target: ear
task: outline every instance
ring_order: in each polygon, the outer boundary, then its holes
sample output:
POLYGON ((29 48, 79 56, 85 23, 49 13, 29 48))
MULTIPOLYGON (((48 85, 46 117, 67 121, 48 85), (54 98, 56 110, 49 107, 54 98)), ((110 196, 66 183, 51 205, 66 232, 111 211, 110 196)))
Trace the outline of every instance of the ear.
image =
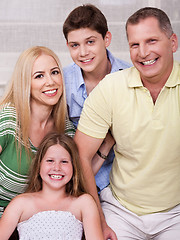
POLYGON ((110 33, 108 30, 104 38, 106 48, 110 45, 112 37, 111 31, 110 33))
POLYGON ((177 51, 178 47, 178 40, 177 35, 173 33, 171 37, 170 38, 172 46, 172 52, 175 53, 177 51))
POLYGON ((66 44, 68 48, 68 41, 66 41, 66 44))

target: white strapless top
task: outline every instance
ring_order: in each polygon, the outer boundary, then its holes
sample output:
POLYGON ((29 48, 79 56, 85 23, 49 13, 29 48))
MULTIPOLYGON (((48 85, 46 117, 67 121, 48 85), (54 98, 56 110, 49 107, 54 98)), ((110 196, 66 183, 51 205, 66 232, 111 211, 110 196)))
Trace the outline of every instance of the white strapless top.
POLYGON ((19 223, 17 227, 19 234, 19 239, 22 240, 80 240, 82 239, 83 227, 82 222, 75 218, 75 217, 72 213, 64 211, 56 211, 52 210, 54 211, 44 211, 33 215, 32 217, 25 221, 19 223))

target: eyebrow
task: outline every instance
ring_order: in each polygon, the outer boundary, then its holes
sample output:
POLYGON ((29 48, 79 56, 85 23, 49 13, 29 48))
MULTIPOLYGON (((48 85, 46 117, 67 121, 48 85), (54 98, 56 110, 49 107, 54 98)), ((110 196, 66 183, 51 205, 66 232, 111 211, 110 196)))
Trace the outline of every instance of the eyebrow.
MULTIPOLYGON (((91 38, 97 38, 97 37, 92 35, 92 36, 86 38, 85 40, 89 40, 91 38)), ((68 44, 71 43, 77 43, 79 41, 73 41, 69 42, 68 40, 68 44)))
MULTIPOLYGON (((32 77, 33 76, 36 74, 44 73, 44 71, 38 71, 34 73, 33 73, 32 77)), ((60 69, 57 65, 55 68, 54 66, 51 70, 50 68, 51 71, 55 69, 58 69, 60 72, 60 69)))

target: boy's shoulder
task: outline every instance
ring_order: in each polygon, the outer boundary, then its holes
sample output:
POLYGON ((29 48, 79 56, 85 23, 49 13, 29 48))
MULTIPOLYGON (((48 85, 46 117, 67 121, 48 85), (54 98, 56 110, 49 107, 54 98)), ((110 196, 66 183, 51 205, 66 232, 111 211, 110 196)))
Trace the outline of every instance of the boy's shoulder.
POLYGON ((66 75, 67 74, 71 74, 72 72, 81 70, 79 66, 73 62, 68 65, 64 67, 63 68, 63 74, 66 75))
POLYGON ((110 61, 112 66, 111 73, 114 72, 128 68, 132 66, 132 63, 131 65, 128 61, 127 63, 126 61, 116 57, 111 53, 113 52, 110 52, 107 48, 107 55, 110 61))

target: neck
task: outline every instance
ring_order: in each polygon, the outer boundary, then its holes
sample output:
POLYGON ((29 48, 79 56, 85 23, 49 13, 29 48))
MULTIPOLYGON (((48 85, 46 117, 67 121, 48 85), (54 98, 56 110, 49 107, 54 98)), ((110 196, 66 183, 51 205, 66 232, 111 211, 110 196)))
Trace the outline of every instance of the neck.
POLYGON ((109 60, 107 58, 107 60, 106 64, 104 68, 100 67, 102 68, 102 72, 101 70, 100 72, 98 68, 96 71, 92 72, 83 72, 83 76, 86 87, 87 94, 89 95, 89 94, 104 77, 111 72, 111 64, 109 60))
POLYGON ((161 81, 157 82, 152 82, 144 80, 142 81, 145 88, 146 87, 149 91, 153 100, 154 104, 155 103, 159 95, 159 94, 164 86, 167 80, 164 82, 159 82, 161 81))
POLYGON ((31 120, 33 125, 33 122, 36 122, 36 125, 39 125, 39 127, 45 128, 46 125, 49 120, 51 119, 52 107, 46 106, 41 106, 43 105, 38 106, 36 105, 34 106, 33 102, 31 105, 31 120))
POLYGON ((54 121, 54 120, 51 115, 52 111, 52 107, 40 106, 33 106, 33 104, 31 104, 31 116, 29 130, 29 137, 32 143, 35 147, 38 147, 45 135, 53 130, 55 130, 54 121))
POLYGON ((43 188, 40 193, 43 198, 46 199, 51 202, 59 202, 61 200, 66 198, 67 197, 68 197, 67 193, 65 191, 65 186, 61 189, 55 189, 49 188, 45 186, 43 186, 43 188))
POLYGON ((90 72, 84 72, 83 70, 83 77, 85 81, 89 81, 98 82, 104 78, 105 76, 111 72, 111 64, 109 60, 107 59, 106 63, 104 64, 106 65, 99 67, 102 69, 99 69, 99 68, 94 71, 90 72))

